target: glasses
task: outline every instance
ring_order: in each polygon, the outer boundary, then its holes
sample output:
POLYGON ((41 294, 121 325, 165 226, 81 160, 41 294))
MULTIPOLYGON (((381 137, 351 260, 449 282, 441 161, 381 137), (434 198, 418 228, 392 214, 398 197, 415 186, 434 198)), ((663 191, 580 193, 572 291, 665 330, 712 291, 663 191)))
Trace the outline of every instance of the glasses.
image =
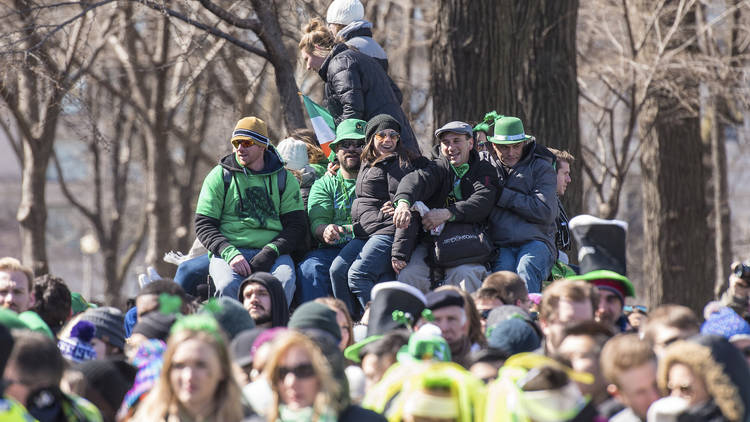
POLYGON ((297 378, 301 379, 308 378, 315 376, 315 371, 313 365, 310 363, 305 363, 292 367, 284 367, 282 366, 278 368, 279 379, 285 379, 287 375, 291 373, 297 378))
POLYGON ((248 148, 255 145, 262 145, 259 142, 252 139, 242 139, 240 140, 233 140, 232 143, 233 144, 235 148, 239 148, 240 146, 244 148, 248 148))
POLYGON ((486 320, 491 312, 493 310, 491 309, 484 309, 486 310, 482 310, 480 313, 481 318, 486 320))
POLYGON ((397 141, 400 139, 400 134, 397 132, 392 130, 390 131, 384 130, 386 131, 381 131, 376 133, 375 135, 375 139, 379 141, 383 141, 385 139, 389 137, 397 141))
POLYGON ((341 140, 337 145, 337 150, 348 149, 353 147, 357 149, 361 149, 364 145, 364 141, 362 140, 341 140))

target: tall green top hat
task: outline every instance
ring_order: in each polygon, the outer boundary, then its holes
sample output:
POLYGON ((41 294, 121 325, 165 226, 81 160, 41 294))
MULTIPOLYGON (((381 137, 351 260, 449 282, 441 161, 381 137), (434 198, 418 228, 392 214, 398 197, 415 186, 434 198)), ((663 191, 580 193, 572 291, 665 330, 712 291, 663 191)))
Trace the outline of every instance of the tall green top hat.
POLYGON ((488 138, 492 143, 499 144, 514 144, 533 138, 529 135, 525 134, 523 124, 519 118, 507 116, 501 116, 495 121, 494 130, 494 135, 488 138))

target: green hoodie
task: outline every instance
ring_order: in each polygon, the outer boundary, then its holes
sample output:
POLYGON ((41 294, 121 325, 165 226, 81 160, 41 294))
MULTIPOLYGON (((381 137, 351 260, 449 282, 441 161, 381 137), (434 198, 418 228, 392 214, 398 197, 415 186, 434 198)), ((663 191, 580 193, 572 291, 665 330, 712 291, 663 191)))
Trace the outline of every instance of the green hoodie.
POLYGON ((334 224, 343 226, 352 224, 351 213, 351 209, 352 203, 355 197, 355 191, 356 179, 343 179, 340 169, 335 176, 328 174, 317 180, 311 188, 308 200, 308 213, 311 231, 314 235, 316 227, 322 224, 334 224))
POLYGON ((304 211, 297 179, 284 168, 280 157, 272 146, 264 154, 264 168, 258 172, 254 172, 240 165, 234 153, 224 157, 218 165, 212 169, 203 182, 196 209, 196 214, 218 220, 221 239, 216 236, 202 236, 202 226, 196 225, 200 240, 212 253, 219 253, 227 263, 239 253, 238 248, 261 249, 265 246, 270 246, 280 255, 288 252, 279 250, 275 241, 283 229, 281 215, 295 211, 304 211), (286 184, 282 197, 280 198, 277 178, 280 171, 287 171, 286 184), (225 195, 223 171, 224 167, 232 173, 231 183, 225 195))

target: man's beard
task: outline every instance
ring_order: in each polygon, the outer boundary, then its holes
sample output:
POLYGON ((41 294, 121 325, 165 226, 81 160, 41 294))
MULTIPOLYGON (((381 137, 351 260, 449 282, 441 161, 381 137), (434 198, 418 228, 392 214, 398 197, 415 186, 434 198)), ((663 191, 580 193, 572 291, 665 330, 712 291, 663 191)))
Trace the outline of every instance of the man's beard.
POLYGON ((359 159, 355 159, 351 160, 355 162, 355 164, 351 166, 350 166, 346 164, 350 161, 345 157, 340 163, 343 169, 350 173, 356 173, 359 171, 361 163, 359 159))
POLYGON ((256 318, 253 318, 254 321, 256 325, 259 325, 267 323, 272 321, 272 317, 269 311, 260 315, 256 318))

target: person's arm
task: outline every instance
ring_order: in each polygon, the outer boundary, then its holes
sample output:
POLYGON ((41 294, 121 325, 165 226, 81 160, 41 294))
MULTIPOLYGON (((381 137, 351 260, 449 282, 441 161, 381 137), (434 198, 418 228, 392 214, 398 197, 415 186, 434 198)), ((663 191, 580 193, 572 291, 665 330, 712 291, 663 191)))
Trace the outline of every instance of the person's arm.
POLYGON ((222 258, 228 263, 236 256, 241 254, 220 231, 220 220, 222 217, 224 205, 226 198, 232 192, 225 192, 223 177, 223 171, 220 166, 216 166, 205 178, 200 192, 196 209, 195 223, 197 238, 211 253, 222 258))
POLYGON ((334 203, 334 196, 336 193, 330 176, 326 176, 316 181, 311 188, 308 199, 308 215, 310 222, 310 229, 316 239, 326 243, 323 234, 326 227, 333 222, 335 216, 334 203))
POLYGON ((477 180, 472 183, 473 191, 466 199, 457 202, 447 208, 453 216, 453 221, 473 223, 485 221, 490 213, 497 197, 498 187, 496 181, 494 168, 488 163, 477 160, 474 165, 479 166, 477 180))
POLYGON ((497 205, 503 208, 509 209, 532 223, 543 224, 553 224, 557 215, 556 172, 548 162, 537 162, 530 166, 529 174, 532 178, 533 187, 530 193, 520 192, 511 188, 506 184, 498 198, 497 205))

